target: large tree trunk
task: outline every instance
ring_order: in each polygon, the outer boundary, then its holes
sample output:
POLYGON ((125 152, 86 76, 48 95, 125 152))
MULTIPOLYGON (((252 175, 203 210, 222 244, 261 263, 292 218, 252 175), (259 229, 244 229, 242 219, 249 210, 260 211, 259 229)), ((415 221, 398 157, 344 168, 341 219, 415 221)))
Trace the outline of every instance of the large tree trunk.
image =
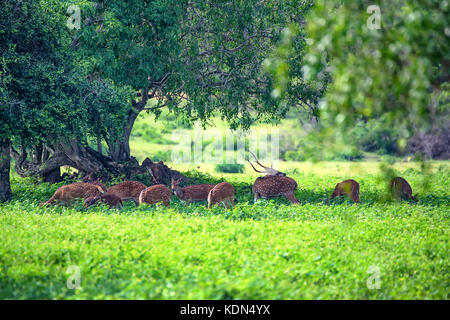
POLYGON ((130 145, 130 138, 132 129, 137 118, 140 112, 144 110, 149 99, 155 96, 155 91, 149 95, 149 88, 145 88, 147 89, 142 89, 140 95, 141 97, 139 101, 132 100, 132 107, 128 113, 127 119, 122 132, 122 137, 114 141, 107 141, 110 155, 113 161, 120 162, 125 162, 131 160, 130 145))
POLYGON ((164 184, 169 185, 172 177, 179 179, 184 177, 178 172, 167 167, 163 162, 154 163, 147 158, 141 165, 132 157, 130 161, 123 163, 113 161, 111 157, 105 156, 90 147, 81 145, 77 140, 72 140, 68 142, 63 142, 53 145, 53 155, 46 160, 39 163, 31 161, 27 161, 27 154, 23 147, 20 154, 11 147, 11 154, 15 158, 16 162, 15 166, 16 172, 22 176, 38 176, 42 177, 49 182, 55 182, 59 181, 59 168, 63 166, 71 166, 79 171, 78 177, 87 182, 99 179, 105 182, 114 177, 116 178, 125 176, 126 179, 135 179, 139 176, 150 175, 149 183, 154 184, 164 184))
POLYGON ((130 140, 131 132, 138 114, 139 113, 131 109, 128 115, 127 122, 123 128, 123 134, 121 138, 117 139, 108 145, 110 152, 111 157, 113 161, 121 162, 125 162, 130 160, 131 156, 130 149, 130 140))
POLYGON ((9 200, 12 198, 12 194, 10 184, 10 141, 7 139, 0 139, 0 202, 4 202, 9 200))

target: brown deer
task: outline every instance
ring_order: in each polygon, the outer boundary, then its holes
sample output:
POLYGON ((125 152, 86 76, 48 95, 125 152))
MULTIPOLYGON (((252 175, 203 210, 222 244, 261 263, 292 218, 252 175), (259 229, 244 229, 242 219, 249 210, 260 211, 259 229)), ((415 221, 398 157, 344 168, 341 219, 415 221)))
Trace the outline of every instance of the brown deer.
POLYGON ((412 189, 410 185, 404 178, 400 177, 394 177, 390 182, 390 186, 389 184, 391 195, 394 197, 399 199, 412 200, 418 202, 417 195, 412 196, 412 189))
POLYGON ((101 187, 103 191, 104 192, 108 191, 107 190, 106 186, 104 184, 97 180, 89 182, 88 183, 96 185, 101 187))
POLYGON ((126 181, 121 183, 120 183, 111 187, 107 190, 106 194, 112 194, 118 197, 123 201, 129 200, 133 199, 137 207, 139 203, 139 198, 141 191, 147 188, 145 184, 137 181, 126 181))
POLYGON ((331 200, 336 197, 340 197, 346 195, 352 199, 355 203, 359 203, 360 202, 359 195, 359 184, 355 180, 349 179, 336 184, 335 188, 329 200, 331 200))
POLYGON ((172 178, 171 183, 171 188, 175 195, 181 200, 190 203, 198 201, 207 200, 208 195, 211 190, 216 185, 210 184, 202 184, 187 186, 180 189, 179 185, 182 179, 174 180, 176 179, 172 178))
POLYGON ((232 208, 234 205, 234 195, 235 191, 233 186, 229 183, 227 182, 223 182, 218 184, 211 189, 209 193, 207 198, 208 204, 208 210, 212 205, 223 203, 223 204, 226 209, 230 209, 230 203, 232 208))
POLYGON ((90 197, 96 197, 101 195, 104 191, 100 186, 88 183, 73 183, 68 185, 63 186, 57 189, 53 195, 48 201, 40 203, 40 206, 49 205, 47 204, 52 204, 56 201, 63 202, 70 206, 72 200, 77 199, 82 199, 90 197))
POLYGON ((117 208, 121 209, 123 208, 123 204, 121 198, 113 194, 102 194, 101 196, 93 197, 89 197, 85 200, 84 204, 86 208, 94 204, 99 201, 110 206, 110 208, 117 208))
POLYGON ((300 203, 298 199, 295 198, 294 192, 298 186, 295 180, 291 178, 284 176, 267 176, 263 177, 258 177, 255 181, 253 185, 252 190, 254 194, 254 203, 260 198, 270 198, 279 196, 283 196, 288 199, 292 203, 300 203))
POLYGON ((255 159, 257 164, 263 168, 263 172, 258 170, 249 162, 252 167, 256 172, 261 173, 266 173, 265 177, 258 177, 255 181, 253 185, 252 190, 254 194, 254 203, 260 198, 270 198, 279 196, 283 196, 287 198, 291 203, 300 203, 295 197, 294 193, 298 186, 295 180, 286 176, 286 174, 277 170, 273 168, 272 164, 270 168, 261 164, 256 157, 252 152, 250 152, 255 159))
POLYGON ((260 163, 254 154, 250 151, 249 152, 251 153, 255 160, 257 164, 263 168, 263 170, 261 171, 257 170, 252 164, 248 159, 248 161, 249 163, 256 172, 260 173, 264 173, 267 175, 264 177, 271 176, 286 176, 286 173, 284 173, 274 169, 272 163, 270 168, 265 166, 260 163))
POLYGON ((151 205, 162 201, 167 208, 169 205, 169 201, 171 198, 171 191, 165 186, 161 184, 157 184, 159 185, 154 185, 147 188, 141 191, 139 198, 139 204, 146 203, 151 205))

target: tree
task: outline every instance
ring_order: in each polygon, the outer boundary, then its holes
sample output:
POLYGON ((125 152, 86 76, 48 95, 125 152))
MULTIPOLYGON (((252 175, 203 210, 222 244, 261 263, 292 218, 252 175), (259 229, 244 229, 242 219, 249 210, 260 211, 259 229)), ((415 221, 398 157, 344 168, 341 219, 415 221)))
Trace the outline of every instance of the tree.
POLYGON ((305 78, 317 78, 321 72, 329 72, 333 80, 328 87, 321 109, 324 118, 333 119, 333 123, 341 123, 344 129, 360 117, 374 118, 383 115, 387 118, 386 125, 404 129, 404 137, 408 137, 411 132, 430 125, 430 119, 433 112, 433 93, 440 90, 441 85, 449 81, 449 66, 450 62, 447 19, 449 10, 447 2, 431 0, 423 1, 407 0, 385 1, 378 6, 370 6, 368 1, 356 1, 337 3, 333 1, 324 0, 317 2, 309 17, 307 30, 310 36, 305 74, 305 78), (378 30, 376 18, 380 23, 378 30))
MULTIPOLYGON (((284 25, 294 22, 304 24, 303 17, 310 7, 312 1, 263 1, 259 3, 211 0, 207 1, 179 0, 151 1, 135 0, 125 4, 115 1, 104 1, 94 4, 79 3, 86 18, 86 23, 74 35, 74 42, 82 55, 88 58, 93 73, 97 72, 101 77, 113 79, 114 83, 131 86, 138 94, 132 102, 121 140, 107 141, 112 159, 123 162, 130 158, 129 139, 134 122, 139 113, 145 111, 159 114, 162 107, 183 115, 192 122, 199 120, 206 123, 213 114, 218 114, 230 123, 231 128, 248 128, 255 119, 276 120, 284 116, 290 106, 302 106, 314 104, 318 98, 317 90, 306 85, 297 72, 298 83, 285 98, 288 102, 282 109, 270 95, 272 84, 270 77, 263 70, 262 63, 278 42, 284 25), (158 100, 156 104, 148 104, 149 98, 158 100)), ((297 55, 290 60, 297 65, 301 63, 304 41, 296 41, 297 55)))
POLYGON ((67 38, 65 27, 60 16, 49 14, 39 1, 4 1, 0 11, 1 16, 0 25, 0 99, 0 116, 1 124, 0 132, 1 150, 0 169, 0 200, 8 200, 11 196, 9 181, 10 150, 16 161, 15 166, 18 174, 35 174, 47 177, 56 171, 59 179, 59 168, 63 165, 69 165, 88 172, 101 168, 92 166, 94 162, 84 163, 79 156, 83 152, 98 161, 103 156, 88 148, 87 141, 89 137, 108 134, 108 126, 116 127, 123 122, 123 107, 127 108, 127 91, 114 88, 108 81, 90 81, 74 66, 72 57, 62 44, 67 38), (20 148, 19 153, 13 146, 20 148))
MULTIPOLYGON (((330 81, 320 105, 321 126, 326 130, 343 134, 353 127, 356 120, 382 119, 385 127, 395 127, 400 133, 399 146, 404 147, 408 138, 414 133, 432 128, 439 118, 449 116, 448 102, 443 110, 436 100, 448 83, 450 60, 448 18, 449 10, 448 1, 428 0, 424 1, 408 0, 383 1, 374 7, 370 1, 343 1, 317 0, 307 19, 308 43, 303 70, 305 79, 312 81, 329 77, 330 81), (341 130, 329 130, 337 127, 341 130)), ((285 73, 279 71, 281 79, 286 78, 285 73)))
MULTIPOLYGON (((130 155, 129 140, 131 131, 137 116, 144 111, 159 114, 163 106, 193 122, 199 120, 206 123, 214 113, 230 122, 232 128, 247 128, 257 119, 276 121, 285 115, 289 107, 314 107, 321 93, 303 81, 297 67, 292 70, 297 84, 284 96, 286 103, 281 108, 271 95, 272 80, 262 67, 262 62, 278 43, 283 26, 293 22, 304 24, 303 17, 310 7, 311 1, 265 1, 256 6, 248 2, 151 0, 136 0, 126 3, 106 0, 101 2, 40 0, 31 2, 37 14, 29 14, 28 7, 20 2, 9 1, 5 9, 2 42, 13 58, 4 63, 3 74, 11 79, 5 90, 9 98, 3 109, 14 126, 22 118, 24 127, 10 127, 9 138, 13 137, 15 165, 16 171, 22 175, 59 176, 59 167, 65 165, 73 167, 89 177, 93 174, 128 175, 139 164, 130 155), (69 5, 79 5, 82 16, 80 29, 69 30, 66 26, 66 10, 69 5), (90 148, 88 142, 96 140, 98 147, 103 139, 108 147, 105 154, 90 148), (134 91, 133 98, 128 98, 127 87, 134 91), (35 32, 43 35, 37 39, 30 40, 35 32), (24 49, 20 52, 15 51, 16 42, 24 49), (18 34, 30 35, 21 39, 18 34), (23 59, 22 65, 14 59, 23 59)), ((299 54, 289 60, 296 65, 301 65, 305 42, 303 38, 293 44, 299 54)))

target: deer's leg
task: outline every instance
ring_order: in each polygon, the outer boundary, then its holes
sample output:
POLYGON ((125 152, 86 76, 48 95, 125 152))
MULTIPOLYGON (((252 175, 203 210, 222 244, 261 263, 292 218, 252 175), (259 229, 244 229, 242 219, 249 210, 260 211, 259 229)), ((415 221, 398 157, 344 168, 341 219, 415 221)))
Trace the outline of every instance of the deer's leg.
POLYGON ((291 203, 296 204, 294 203, 299 203, 298 199, 296 199, 293 192, 288 192, 290 193, 285 193, 284 195, 291 203))
POLYGON ((167 199, 166 198, 163 202, 166 207, 169 207, 169 200, 167 199))
POLYGON ((360 203, 359 194, 359 188, 357 185, 354 191, 354 195, 353 199, 355 203, 360 203))
POLYGON ((260 197, 259 193, 257 192, 255 192, 254 195, 254 203, 258 202, 257 201, 260 197))

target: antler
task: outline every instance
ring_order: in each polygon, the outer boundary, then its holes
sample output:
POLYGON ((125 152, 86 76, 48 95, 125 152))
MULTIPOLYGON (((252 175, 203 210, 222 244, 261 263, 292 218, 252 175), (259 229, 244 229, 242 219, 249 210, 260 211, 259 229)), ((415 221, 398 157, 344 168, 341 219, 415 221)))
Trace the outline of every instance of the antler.
POLYGON ((248 161, 249 163, 256 172, 261 173, 266 173, 270 175, 275 175, 280 172, 274 169, 273 168, 273 163, 272 163, 270 168, 265 166, 260 163, 255 155, 250 151, 248 152, 254 157, 257 164, 264 168, 264 171, 260 171, 258 170, 253 166, 249 160, 248 161))

